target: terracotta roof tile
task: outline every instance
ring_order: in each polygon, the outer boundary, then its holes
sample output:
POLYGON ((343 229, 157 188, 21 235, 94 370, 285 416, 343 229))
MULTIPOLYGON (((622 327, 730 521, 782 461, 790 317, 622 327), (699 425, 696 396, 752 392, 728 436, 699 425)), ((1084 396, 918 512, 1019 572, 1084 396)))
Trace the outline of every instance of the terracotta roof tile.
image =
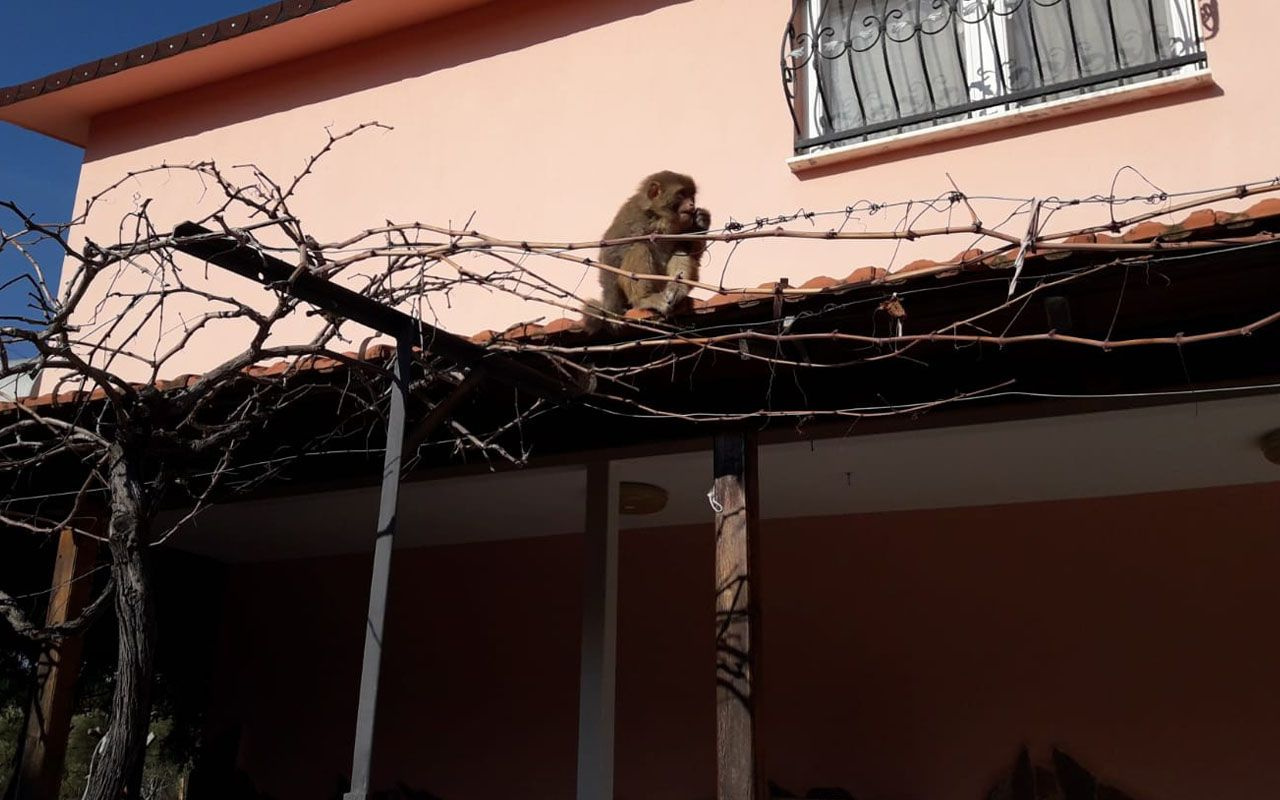
POLYGON ((743 293, 727 293, 715 295, 707 301, 708 307, 717 307, 732 304, 742 304, 748 301, 759 299, 760 295, 755 295, 743 293))
POLYGON ((1167 233, 1171 226, 1152 221, 1147 221, 1138 224, 1124 233, 1122 240, 1127 243, 1151 241, 1156 239, 1167 233))
POLYGON ((926 259, 921 259, 909 263, 896 272, 899 274, 905 274, 933 268, 940 265, 940 262, 926 259))
POLYGON ((1214 211, 1210 209, 1203 209, 1190 214, 1180 225, 1181 228, 1189 230, 1196 230, 1204 228, 1211 227, 1216 224, 1216 216, 1214 211))
MULTIPOLYGON (((126 67, 140 66, 157 60, 156 56, 158 47, 158 43, 154 42, 142 46, 129 52, 126 58, 126 67)), ((51 90, 57 87, 48 87, 46 91, 51 90)))
POLYGON ((818 276, 803 283, 800 288, 807 289, 826 289, 840 284, 841 282, 836 279, 829 276, 818 276))
POLYGON ((523 323, 512 326, 501 333, 497 337, 506 340, 515 340, 534 337, 543 333, 544 327, 539 325, 530 323, 523 323))
POLYGON ((575 328, 578 321, 563 317, 551 322, 543 328, 543 335, 551 335, 575 328))
MULTIPOLYGON (((294 360, 280 360, 265 364, 252 365, 242 370, 242 374, 254 377, 267 377, 280 375, 290 372, 325 372, 341 367, 345 362, 329 357, 305 357, 294 360)), ((107 395, 103 389, 96 388, 89 392, 70 390, 33 397, 17 398, 16 403, 26 407, 55 406, 104 399, 107 395)), ((203 375, 188 373, 166 380, 158 380, 152 386, 161 391, 190 387, 199 382, 203 375)), ((372 361, 388 359, 396 349, 390 345, 378 344, 368 349, 363 358, 355 352, 342 353, 347 359, 372 361)), ((0 412, 10 409, 15 403, 0 402, 0 412)), ((139 383, 129 383, 133 389, 142 389, 146 385, 139 383)))
POLYGON ((861 267, 856 269, 842 280, 836 283, 837 286, 846 285, 856 285, 866 283, 871 283, 885 279, 888 274, 888 270, 880 267, 871 267, 861 267))
POLYGON ((1255 220, 1275 216, 1280 216, 1280 199, 1276 198, 1268 198, 1262 200, 1248 208, 1245 212, 1245 216, 1255 220))

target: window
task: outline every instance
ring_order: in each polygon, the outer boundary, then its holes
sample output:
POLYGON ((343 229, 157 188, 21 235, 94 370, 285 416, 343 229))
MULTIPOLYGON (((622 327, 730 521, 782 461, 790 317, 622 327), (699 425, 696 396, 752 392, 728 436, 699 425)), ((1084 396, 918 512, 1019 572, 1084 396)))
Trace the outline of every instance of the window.
POLYGON ((1203 68, 1205 57, 1197 26, 1195 0, 798 0, 784 45, 783 78, 795 125, 797 152, 808 152, 985 115, 1203 68))

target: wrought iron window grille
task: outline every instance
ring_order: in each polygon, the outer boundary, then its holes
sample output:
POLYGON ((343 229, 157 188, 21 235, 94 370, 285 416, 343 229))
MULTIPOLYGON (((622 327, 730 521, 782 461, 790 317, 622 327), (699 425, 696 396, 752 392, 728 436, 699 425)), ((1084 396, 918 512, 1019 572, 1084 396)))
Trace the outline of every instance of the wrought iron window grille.
POLYGON ((795 0, 782 47, 782 79, 794 124, 796 152, 803 153, 1010 110, 1204 68, 1207 63, 1199 27, 1196 0, 795 0))

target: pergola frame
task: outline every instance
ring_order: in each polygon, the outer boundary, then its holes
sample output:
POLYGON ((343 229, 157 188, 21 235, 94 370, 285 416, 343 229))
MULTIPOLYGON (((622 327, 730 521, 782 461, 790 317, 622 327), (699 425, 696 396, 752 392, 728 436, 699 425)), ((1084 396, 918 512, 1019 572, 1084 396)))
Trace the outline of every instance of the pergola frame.
MULTIPOLYGON (((234 237, 188 222, 173 231, 177 250, 395 338, 396 342, 362 664, 350 786, 344 800, 367 800, 370 792, 373 744, 391 562, 396 526, 405 438, 408 383, 414 347, 471 368, 467 378, 416 425, 409 439, 419 443, 445 420, 460 400, 488 377, 541 397, 564 400, 593 391, 589 381, 572 383, 482 347, 282 261, 234 237)), ((755 732, 756 672, 759 631, 759 591, 751 582, 758 543, 758 490, 755 437, 742 432, 719 434, 714 441, 715 480, 717 688, 717 770, 720 800, 754 800, 767 796, 755 732)), ((608 460, 587 465, 586 546, 580 688, 577 800, 607 800, 613 797, 616 655, 619 486, 608 460)))
MULTIPOLYGON (((271 256, 231 231, 218 233, 187 223, 175 230, 175 249, 392 337, 396 341, 385 454, 353 766, 352 800, 368 796, 382 628, 405 442, 414 450, 482 384, 497 383, 559 402, 593 394, 590 369, 551 374, 532 365, 552 364, 536 352, 504 352, 452 335, 271 256), (408 430, 407 381, 415 350, 456 364, 466 375, 408 430)), ((1189 381, 1182 346, 1101 351, 1047 343, 1005 350, 946 347, 923 369, 898 361, 878 361, 849 382, 840 371, 807 387, 816 408, 861 402, 883 390, 906 398, 943 397, 957 390, 1015 381, 1029 395, 954 405, 926 418, 892 415, 859 422, 861 434, 1184 402, 1189 381)), ((556 426, 536 465, 586 465, 588 487, 579 720, 578 797, 612 798, 618 530, 613 459, 707 448, 708 423, 688 419, 616 421, 573 410, 571 424, 556 426)), ((764 777, 753 710, 760 698, 759 562, 754 558, 758 504, 754 473, 756 438, 740 421, 718 428, 714 443, 717 589, 737 585, 749 591, 717 595, 717 772, 720 798, 759 798, 764 777)), ((1078 330, 1117 324, 1116 336, 1140 336, 1164 327, 1192 323, 1216 328, 1247 323, 1270 311, 1279 281, 1267 246, 1220 253, 1208 251, 1156 265, 1161 281, 1127 281, 1131 269, 1150 274, 1153 267, 1116 266, 1045 300, 1044 313, 1068 308, 1067 324, 1078 330), (1116 315, 1117 291, 1124 298, 1126 315, 1116 315)), ((1233 395, 1273 393, 1280 374, 1280 327, 1195 345, 1195 387, 1216 387, 1233 395)), ((924 291, 908 298, 914 326, 929 330, 960 314, 989 307, 989 295, 1005 277, 965 273, 931 284, 947 292, 924 291)), ((715 389, 699 406, 731 410, 759 384, 761 367, 746 358, 721 356, 714 360, 715 389)), ((848 436, 851 424, 838 421, 775 429, 760 435, 763 442, 848 436)), ((866 286, 842 296, 847 315, 869 314, 900 286, 866 286)), ((728 325, 782 324, 779 309, 762 303, 716 315, 728 325)), ((667 376, 636 384, 658 406, 687 399, 667 376)), ((369 485, 367 479, 312 473, 304 479, 309 492, 369 485)), ((1102 256, 1076 255, 1064 260, 1028 265, 1024 281, 1102 256)), ((428 474, 411 474, 407 480, 468 474, 477 467, 439 466, 428 474)), ((820 320, 828 326, 859 319, 834 317, 820 320)), ((838 349, 839 344, 817 341, 810 348, 838 349)))

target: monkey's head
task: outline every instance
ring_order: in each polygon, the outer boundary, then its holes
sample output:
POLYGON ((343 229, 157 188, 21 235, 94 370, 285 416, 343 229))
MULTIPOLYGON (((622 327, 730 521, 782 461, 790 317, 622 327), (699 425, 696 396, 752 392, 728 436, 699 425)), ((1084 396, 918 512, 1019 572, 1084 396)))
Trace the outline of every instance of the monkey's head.
POLYGON ((673 232, 686 232, 693 229, 696 223, 696 185, 691 177, 670 171, 662 171, 647 177, 641 185, 639 193, 645 207, 650 212, 666 223, 666 227, 673 232))

